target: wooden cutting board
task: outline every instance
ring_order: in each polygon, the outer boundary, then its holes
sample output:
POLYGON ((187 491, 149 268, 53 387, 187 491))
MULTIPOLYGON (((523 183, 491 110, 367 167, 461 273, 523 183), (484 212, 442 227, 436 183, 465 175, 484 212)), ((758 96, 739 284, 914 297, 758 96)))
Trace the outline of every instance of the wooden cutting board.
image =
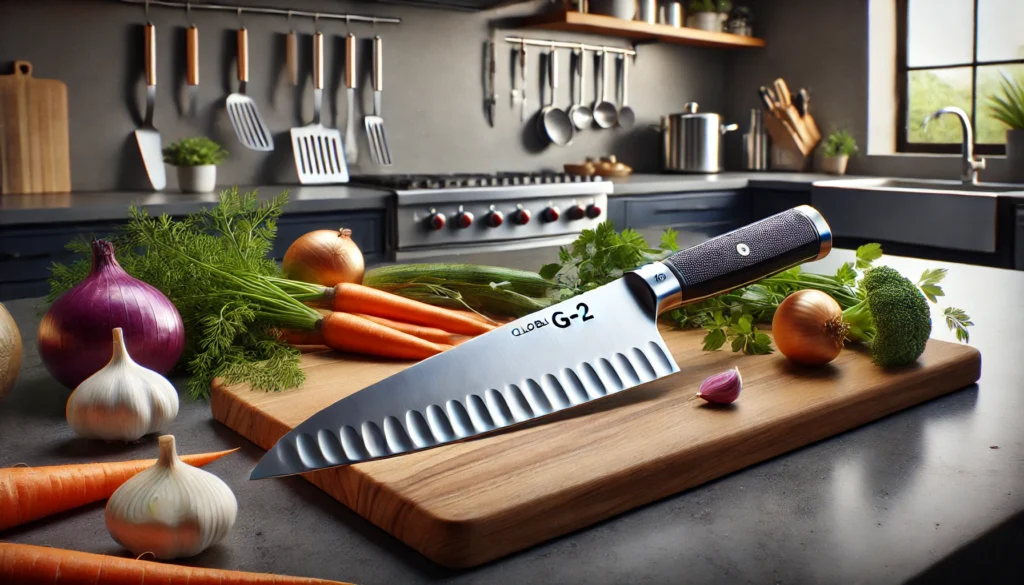
MULTIPOLYGON (((781 355, 745 356, 728 351, 702 352, 700 331, 663 330, 664 338, 682 371, 674 375, 495 435, 394 458, 309 473, 302 476, 379 527, 441 565, 456 568, 472 567, 564 534, 974 383, 980 376, 980 353, 972 347, 932 340, 916 366, 887 371, 872 364, 866 352, 846 350, 828 367, 806 370, 791 366, 781 355), (738 366, 745 382, 741 397, 732 406, 710 406, 694 395, 705 376, 738 366)), ((340 398, 400 370, 408 364, 383 363, 321 351, 302 357, 308 380, 303 388, 279 393, 255 392, 244 386, 213 386, 212 409, 215 418, 265 449, 306 418, 340 398)))
POLYGON ((31 62, 16 60, 14 74, 0 76, 0 194, 29 193, 65 193, 71 191, 67 90, 65 84, 56 80, 33 78, 31 62))

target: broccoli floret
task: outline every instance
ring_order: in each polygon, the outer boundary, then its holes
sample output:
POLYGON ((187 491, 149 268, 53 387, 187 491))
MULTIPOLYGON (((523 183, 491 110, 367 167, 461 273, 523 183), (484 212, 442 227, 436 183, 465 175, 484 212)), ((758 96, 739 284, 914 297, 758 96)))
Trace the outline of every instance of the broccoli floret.
POLYGON ((913 363, 923 352, 932 328, 930 309, 924 296, 915 284, 890 267, 880 266, 867 271, 860 285, 865 294, 865 300, 845 311, 843 315, 850 328, 848 339, 869 344, 875 363, 881 366, 899 366, 913 363))

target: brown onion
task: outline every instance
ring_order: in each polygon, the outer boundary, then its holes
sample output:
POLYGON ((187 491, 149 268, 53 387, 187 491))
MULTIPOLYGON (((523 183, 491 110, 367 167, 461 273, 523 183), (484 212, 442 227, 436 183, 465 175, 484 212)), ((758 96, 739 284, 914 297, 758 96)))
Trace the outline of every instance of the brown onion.
POLYGON ((809 289, 794 292, 781 302, 773 318, 772 329, 775 342, 780 352, 790 360, 801 365, 816 366, 828 363, 835 359, 842 349, 849 327, 844 321, 840 305, 829 295, 821 291, 809 289))
POLYGON ((348 283, 361 284, 364 273, 364 259, 357 245, 352 239, 350 229, 334 230, 318 230, 305 234, 294 241, 288 249, 282 261, 283 272, 290 279, 313 283, 325 286, 334 286, 340 283, 348 283))
POLYGON ((12 317, 1 302, 0 305, 0 400, 8 393, 16 381, 22 361, 22 343, 19 330, 12 317))

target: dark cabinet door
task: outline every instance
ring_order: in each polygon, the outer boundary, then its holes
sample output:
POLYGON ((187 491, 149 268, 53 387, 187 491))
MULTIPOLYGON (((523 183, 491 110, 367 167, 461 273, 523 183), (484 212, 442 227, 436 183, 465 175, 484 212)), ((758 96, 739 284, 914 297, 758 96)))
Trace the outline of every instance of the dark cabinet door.
POLYGON ((749 216, 749 197, 745 191, 720 191, 714 192, 679 193, 629 198, 625 200, 625 226, 636 229, 672 227, 679 230, 699 226, 739 226, 746 222, 749 216))

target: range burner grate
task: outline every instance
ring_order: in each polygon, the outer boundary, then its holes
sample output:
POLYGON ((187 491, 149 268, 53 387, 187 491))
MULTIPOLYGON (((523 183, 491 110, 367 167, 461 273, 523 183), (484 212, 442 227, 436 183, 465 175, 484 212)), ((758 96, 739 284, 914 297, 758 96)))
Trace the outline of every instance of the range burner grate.
POLYGON ((585 176, 556 172, 510 173, 421 174, 373 175, 354 176, 350 178, 350 184, 387 188, 397 190, 432 190, 514 186, 592 182, 603 180, 599 177, 585 176))

